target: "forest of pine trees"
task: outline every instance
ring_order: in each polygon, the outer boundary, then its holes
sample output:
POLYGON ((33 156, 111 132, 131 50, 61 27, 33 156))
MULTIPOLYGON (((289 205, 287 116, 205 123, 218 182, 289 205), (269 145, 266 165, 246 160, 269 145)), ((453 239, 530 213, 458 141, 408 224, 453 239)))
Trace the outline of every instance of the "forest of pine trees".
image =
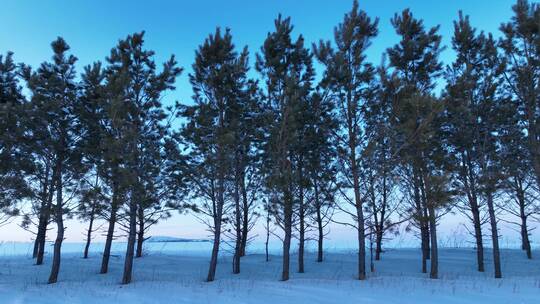
POLYGON ((145 32, 126 35, 103 60, 81 68, 67 41, 60 37, 51 43, 51 59, 34 68, 19 62, 11 51, 0 56, 0 224, 14 219, 34 234, 34 264, 44 265, 45 242, 55 240, 48 283, 55 283, 62 275, 61 256, 66 220, 75 218, 85 223, 85 259, 100 221, 106 238, 100 272, 107 274, 112 245, 120 235, 127 237, 122 284, 131 283, 135 258, 143 257, 143 247, 151 226, 177 212, 188 212, 203 222, 211 233, 213 244, 207 282, 215 280, 221 246, 232 243, 232 273, 240 273, 256 221, 264 222, 267 258, 269 235, 279 235, 282 246, 282 280, 289 280, 291 273, 311 271, 304 266, 305 245, 310 238, 317 242, 317 262, 324 262, 324 244, 329 222, 353 228, 358 257, 357 279, 368 278, 368 248, 373 242, 375 260, 384 259, 384 242, 403 227, 419 236, 419 270, 435 280, 439 275, 437 227, 449 212, 463 214, 475 249, 477 271, 485 272, 485 248, 492 248, 495 278, 503 277, 499 246, 501 216, 516 226, 525 256, 532 258, 530 234, 532 223, 540 214, 540 5, 518 0, 513 7, 513 17, 500 25, 500 39, 474 28, 474 20, 460 13, 455 19, 451 45, 443 45, 438 25, 425 23, 409 9, 396 13, 390 22, 397 36, 394 45, 388 45, 380 65, 367 61, 366 52, 378 34, 380 19, 368 16, 354 0, 352 8, 335 27, 333 39, 308 45, 301 34, 293 34, 293 19, 278 15, 262 46, 254 50, 235 45, 232 30, 216 28, 196 49, 189 80, 194 94, 189 102, 163 105, 163 98, 183 71, 173 55, 164 62, 154 62, 154 51, 145 48, 145 32), (454 62, 443 63, 439 57, 446 47, 456 52, 454 62), (290 269, 291 258, 298 258, 298 269, 290 269))

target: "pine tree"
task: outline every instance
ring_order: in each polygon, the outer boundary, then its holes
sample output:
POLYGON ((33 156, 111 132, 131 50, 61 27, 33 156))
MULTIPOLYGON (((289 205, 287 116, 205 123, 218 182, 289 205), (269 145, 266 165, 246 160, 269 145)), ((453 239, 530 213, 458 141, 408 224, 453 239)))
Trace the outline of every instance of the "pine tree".
POLYGON ((376 92, 374 80, 375 76, 375 68, 367 62, 365 53, 372 40, 377 34, 378 19, 373 20, 363 11, 359 10, 357 1, 354 1, 352 10, 345 15, 343 22, 338 25, 334 31, 335 47, 329 42, 320 42, 318 46, 314 47, 317 59, 326 67, 322 87, 330 91, 337 110, 337 118, 339 122, 338 138, 337 139, 339 155, 340 171, 345 187, 352 189, 354 194, 354 198, 344 197, 354 211, 349 211, 347 207, 340 208, 352 217, 355 222, 353 226, 357 229, 358 245, 358 278, 363 281, 366 277, 365 256, 365 232, 363 199, 360 190, 361 185, 359 167, 360 156, 358 151, 365 144, 363 138, 363 109, 366 103, 375 96, 376 92))
POLYGON ((247 74, 248 68, 248 53, 245 47, 241 53, 236 52, 229 29, 223 35, 219 27, 214 34, 209 36, 196 52, 196 56, 190 80, 193 88, 195 105, 182 107, 181 115, 188 121, 181 131, 183 143, 189 148, 189 177, 194 189, 192 196, 205 201, 198 209, 211 217, 211 222, 206 222, 213 234, 213 247, 207 281, 214 281, 225 213, 229 198, 227 193, 234 192, 236 227, 236 237, 234 269, 235 274, 240 271, 240 248, 241 236, 239 223, 240 205, 239 181, 243 159, 237 157, 242 151, 241 147, 248 142, 242 142, 243 133, 239 128, 240 119, 244 114, 243 104, 249 99, 247 74))
POLYGON ((57 225, 57 234, 54 246, 53 262, 48 283, 56 283, 60 269, 61 249, 65 231, 64 222, 65 212, 69 212, 69 199, 67 194, 74 191, 74 181, 78 180, 85 171, 85 167, 80 165, 81 157, 79 142, 80 124, 78 118, 78 86, 75 80, 76 74, 75 67, 76 57, 67 54, 69 47, 61 37, 51 44, 54 54, 52 62, 44 62, 34 73, 29 67, 25 68, 24 73, 31 95, 31 113, 35 128, 32 135, 45 146, 52 155, 52 165, 54 173, 50 182, 54 185, 56 193, 56 200, 52 203, 53 219, 57 225))
MULTIPOLYGON (((137 229, 137 217, 139 206, 156 193, 147 194, 148 180, 152 184, 153 173, 157 170, 155 160, 159 164, 160 143, 166 132, 163 121, 166 117, 161 101, 161 97, 165 91, 174 89, 175 78, 181 73, 182 69, 176 66, 177 62, 172 55, 168 61, 164 62, 162 70, 158 72, 153 57, 155 52, 144 49, 144 32, 129 35, 125 40, 120 40, 117 46, 113 48, 107 60, 109 65, 106 70, 107 78, 108 94, 114 109, 120 109, 124 112, 118 117, 112 117, 113 129, 116 134, 120 133, 120 139, 124 144, 119 157, 122 164, 122 180, 113 180, 113 182, 123 182, 126 190, 126 216, 128 220, 128 238, 122 283, 127 284, 131 282, 137 229)), ((111 170, 120 170, 119 166, 111 170)), ((119 165, 117 161, 113 166, 119 165)))
POLYGON ((17 205, 24 199, 30 197, 30 190, 24 178, 25 173, 31 170, 31 163, 21 144, 25 127, 24 118, 24 109, 26 101, 22 93, 22 89, 19 84, 18 70, 16 65, 13 60, 13 53, 8 52, 5 57, 0 54, 0 226, 8 222, 11 217, 19 214, 19 209, 17 205))
POLYGON ((480 114, 484 91, 491 90, 494 84, 490 82, 489 75, 491 68, 485 50, 489 39, 483 32, 477 34, 475 29, 470 25, 469 18, 460 13, 459 20, 454 22, 454 34, 451 45, 458 55, 455 62, 447 68, 446 77, 448 84, 446 89, 448 100, 447 123, 447 136, 448 144, 453 156, 454 185, 465 198, 465 203, 457 205, 473 223, 477 255, 477 268, 480 273, 484 271, 484 252, 482 228, 482 203, 480 189, 480 163, 481 155, 478 118, 480 114))
MULTIPOLYGON (((475 202, 480 194, 484 199, 487 205, 492 235, 495 270, 495 278, 501 278, 501 272, 498 241, 498 232, 494 196, 500 185, 501 180, 500 135, 504 128, 507 117, 504 110, 506 101, 501 97, 502 78, 500 65, 497 58, 497 51, 494 39, 481 33, 476 35, 467 18, 460 15, 460 19, 455 24, 455 33, 453 41, 454 48, 458 53, 457 61, 449 68, 448 76, 449 118, 449 144, 452 150, 461 158, 456 162, 461 163, 461 168, 456 168, 459 172, 461 183, 466 187, 463 191, 468 197, 470 208, 473 215, 473 222, 478 246, 482 235, 480 229, 479 211, 479 203, 475 202)), ((483 258, 478 251, 478 271, 483 271, 483 258)))
MULTIPOLYGON (((409 180, 408 184, 412 187, 414 216, 415 223, 420 229, 422 253, 422 272, 427 272, 426 260, 430 258, 430 225, 430 221, 434 221, 435 214, 429 214, 427 198, 425 191, 430 187, 425 184, 430 176, 427 171, 429 158, 426 154, 430 147, 428 142, 421 142, 432 137, 431 132, 436 131, 432 124, 435 118, 442 110, 441 105, 430 95, 435 85, 435 80, 441 73, 442 65, 437 57, 441 51, 441 36, 437 34, 438 26, 426 30, 422 20, 416 19, 408 8, 400 14, 395 14, 391 22, 401 40, 397 44, 387 50, 391 70, 399 80, 393 107, 393 119, 392 124, 397 133, 394 138, 395 154, 398 155, 403 165, 402 169, 409 180), (423 148, 428 150, 422 152, 423 148)), ((432 269, 432 276, 436 276, 436 269, 432 269)))
POLYGON ((300 193, 297 201, 293 194, 299 185, 295 181, 299 177, 298 161, 302 156, 295 151, 295 142, 298 138, 299 131, 304 128, 301 119, 301 109, 305 107, 311 89, 314 72, 312 65, 312 59, 309 50, 304 47, 304 39, 300 35, 294 42, 290 36, 293 29, 289 18, 282 18, 280 14, 274 23, 275 28, 274 32, 269 33, 257 57, 256 68, 261 75, 266 85, 264 95, 266 127, 265 131, 266 137, 264 147, 264 165, 266 185, 270 193, 276 194, 270 199, 273 216, 284 231, 283 246, 283 266, 281 279, 285 281, 289 279, 290 247, 293 225, 293 213, 298 202, 302 200, 300 193))
POLYGON ((317 233, 317 262, 323 262, 323 247, 324 238, 328 231, 327 225, 331 222, 335 207, 338 185, 334 179, 337 173, 336 154, 336 148, 333 142, 334 135, 338 126, 334 113, 333 104, 330 98, 319 92, 311 94, 309 105, 309 110, 305 115, 309 123, 307 129, 304 139, 303 145, 305 145, 307 150, 306 165, 306 173, 308 181, 310 200, 307 213, 316 227, 317 233))
POLYGON ((498 43, 503 52, 501 60, 505 68, 504 75, 507 91, 519 106, 518 110, 521 114, 521 122, 526 126, 527 142, 531 161, 538 184, 540 187, 540 104, 539 100, 540 84, 538 77, 540 70, 540 33, 538 21, 540 14, 540 6, 535 3, 530 3, 526 0, 518 0, 516 4, 512 7, 514 14, 510 22, 502 24, 500 28, 504 36, 498 43))

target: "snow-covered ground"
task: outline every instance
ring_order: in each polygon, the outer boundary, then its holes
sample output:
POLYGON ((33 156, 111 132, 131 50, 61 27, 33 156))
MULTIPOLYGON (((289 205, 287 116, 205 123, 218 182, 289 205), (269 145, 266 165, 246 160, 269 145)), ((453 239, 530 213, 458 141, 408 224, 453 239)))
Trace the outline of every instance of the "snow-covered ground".
MULTIPOLYGON (((376 271, 370 274, 366 281, 355 280, 356 258, 354 251, 335 248, 328 253, 323 263, 315 263, 315 256, 310 252, 306 257, 306 272, 302 274, 296 273, 296 256, 293 256, 291 281, 280 282, 281 258, 272 254, 270 262, 266 262, 259 249, 242 259, 241 275, 231 274, 231 257, 227 254, 222 255, 218 268, 217 281, 210 283, 204 282, 208 264, 211 243, 202 242, 188 243, 176 242, 172 243, 147 243, 146 256, 135 260, 133 283, 127 286, 119 285, 123 265, 122 244, 116 244, 110 267, 110 273, 105 275, 98 274, 100 262, 100 244, 94 245, 91 257, 87 261, 81 258, 82 244, 65 243, 59 283, 52 285, 45 284, 50 268, 50 247, 45 266, 35 266, 31 257, 31 246, 27 243, 4 243, 0 245, 0 303, 213 303, 270 303, 274 304, 291 303, 471 303, 527 303, 540 304, 540 259, 527 260, 520 250, 507 249, 502 251, 503 279, 492 279, 491 251, 486 252, 486 273, 475 272, 475 252, 471 249, 442 249, 440 255, 440 280, 430 280, 425 274, 419 273, 420 257, 418 249, 393 249, 386 252, 381 261, 375 262, 376 271)), ((274 247, 272 251, 277 254, 278 248, 274 247)))

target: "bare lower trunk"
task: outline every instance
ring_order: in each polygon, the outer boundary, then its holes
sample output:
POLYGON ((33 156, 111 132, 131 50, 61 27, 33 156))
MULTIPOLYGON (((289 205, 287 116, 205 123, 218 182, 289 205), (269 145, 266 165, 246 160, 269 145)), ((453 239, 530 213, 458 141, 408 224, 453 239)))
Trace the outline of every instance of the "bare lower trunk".
POLYGON ((383 235, 382 230, 378 229, 377 228, 375 239, 376 244, 375 253, 375 260, 380 260, 382 251, 382 237, 383 235))
POLYGON ((90 216, 88 229, 87 232, 86 242, 84 251, 83 258, 86 259, 88 258, 88 254, 91 241, 91 236, 93 227, 94 217, 94 213, 92 209, 92 212, 90 216))
POLYGON ((531 244, 530 245, 529 232, 527 222, 527 215, 525 210, 526 206, 525 193, 521 181, 516 178, 518 188, 516 190, 516 194, 518 201, 519 205, 521 224, 520 222, 521 234, 521 238, 522 244, 521 248, 525 251, 528 259, 532 259, 531 244))
MULTIPOLYGON (((46 205, 43 211, 44 215, 43 216, 43 221, 39 223, 38 234, 36 240, 38 243, 38 249, 37 254, 36 265, 43 265, 45 246, 46 240, 46 236, 48 225, 50 219, 52 204, 54 193, 54 181, 52 181, 49 187, 49 191, 47 199, 46 205)), ((55 177, 57 173, 53 172, 53 180, 55 177)))
POLYGON ((494 273, 494 278, 501 278, 502 276, 500 258, 500 256, 497 222, 494 207, 493 198, 493 193, 489 192, 485 195, 487 195, 487 202, 491 228, 492 238, 493 251, 494 273))
POLYGON ((323 227, 320 208, 317 208, 317 217, 318 243, 317 258, 317 262, 322 262, 323 260, 323 242, 324 238, 323 227))
POLYGON ((289 278, 290 255, 291 229, 290 224, 286 224, 285 231, 285 236, 283 242, 283 256, 282 275, 281 280, 286 282, 289 278))
MULTIPOLYGON (((108 268, 112 243, 114 235, 115 226, 116 222, 117 210, 113 202, 108 224, 108 229, 106 237, 104 250, 102 258, 102 262, 100 272, 102 274, 108 273, 108 268)), ((116 201, 115 196, 116 196, 113 192, 113 201, 116 201)))
POLYGON ((135 257, 138 258, 142 257, 143 253, 144 235, 145 229, 145 225, 144 210, 139 205, 137 214, 138 216, 138 223, 139 227, 137 233, 137 242, 136 253, 135 257))
POLYGON ((249 206, 246 187, 245 182, 245 177, 243 174, 240 181, 241 185, 242 201, 242 218, 243 216, 242 225, 242 230, 240 250, 240 256, 246 256, 246 250, 248 237, 249 225, 249 206))
POLYGON ((220 242, 221 226, 221 221, 215 221, 214 236, 213 246, 212 251, 209 270, 207 278, 207 282, 215 281, 214 280, 217 267, 217 263, 219 251, 220 242))
POLYGON ((215 207, 214 222, 214 236, 212 252, 208 274, 207 278, 207 282, 214 281, 216 272, 219 252, 221 232, 222 218, 222 214, 224 202, 224 183, 223 178, 218 182, 220 183, 219 188, 220 193, 217 195, 219 196, 216 208, 215 207))
POLYGON ((64 237, 63 209, 62 184, 62 162, 61 157, 58 161, 57 168, 56 184, 57 200, 55 208, 55 220, 57 224, 57 235, 54 246, 53 260, 50 275, 48 280, 48 284, 56 283, 57 281, 60 268, 61 256, 61 247, 64 237))
POLYGON ((299 238, 298 261, 298 272, 300 273, 304 273, 304 258, 305 236, 305 220, 304 199, 304 195, 302 187, 301 187, 300 191, 299 210, 299 238))
POLYGON ((420 227, 421 231, 421 239, 422 259, 422 273, 427 273, 427 260, 429 260, 429 252, 430 248, 429 243, 429 231, 427 227, 423 222, 420 227))
POLYGON ((532 259, 532 255, 531 246, 529 238, 529 236, 527 224, 527 217, 522 215, 521 220, 521 229, 522 249, 525 250, 528 259, 532 259))
POLYGON ((431 205, 428 210, 429 214, 429 230, 431 246, 430 245, 431 251, 431 256, 430 279, 438 279, 438 249, 436 229, 436 217, 434 208, 431 205))
POLYGON ((484 255, 483 238, 481 228, 481 222, 479 210, 477 204, 475 209, 474 207, 472 211, 473 215, 473 222, 475 237, 476 244, 477 262, 478 271, 480 272, 484 272, 485 271, 484 264, 484 255))
MULTIPOLYGON (((37 258, 40 253, 40 246, 41 240, 45 238, 46 234, 47 223, 48 219, 44 218, 46 217, 45 212, 47 212, 45 209, 47 204, 45 201, 44 204, 46 206, 42 206, 40 213, 40 215, 38 225, 38 229, 34 243, 33 254, 33 258, 37 258)), ((42 263, 42 258, 41 261, 42 263)))
POLYGON ((242 223, 241 219, 240 196, 240 182, 238 178, 235 184, 235 191, 234 195, 235 205, 235 250, 233 258, 233 273, 236 274, 240 273, 240 258, 242 255, 241 251, 242 241, 242 223))
POLYGON ((285 195, 284 221, 284 231, 285 235, 283 241, 283 258, 282 273, 281 280, 286 282, 289 278, 290 256, 290 248, 292 232, 292 199, 289 195, 285 195))
POLYGON ((130 199, 129 216, 129 230, 128 239, 125 257, 123 277, 121 284, 129 284, 132 279, 132 275, 133 263, 135 247, 136 236, 137 222, 137 207, 133 197, 130 199))
POLYGON ((266 233, 265 248, 265 252, 266 262, 270 261, 269 260, 269 253, 268 246, 269 248, 270 230, 270 216, 271 215, 267 214, 266 223, 266 233))
POLYGON ((356 213, 358 223, 357 224, 358 251, 358 279, 363 281, 366 277, 366 273, 365 256, 366 256, 365 243, 364 217, 363 215, 362 204, 360 196, 360 187, 358 178, 358 174, 356 170, 355 159, 355 155, 351 158, 354 160, 353 165, 353 181, 355 197, 356 213))

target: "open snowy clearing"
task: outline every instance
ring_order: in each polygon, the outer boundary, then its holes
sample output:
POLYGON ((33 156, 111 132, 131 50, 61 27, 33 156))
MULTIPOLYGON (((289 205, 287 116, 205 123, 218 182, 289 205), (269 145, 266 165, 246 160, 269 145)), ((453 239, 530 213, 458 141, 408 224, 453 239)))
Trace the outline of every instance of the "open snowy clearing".
MULTIPOLYGON (((19 303, 274 303, 491 303, 540 303, 540 261, 536 259, 528 261, 520 250, 502 250, 503 279, 493 279, 490 256, 491 252, 487 252, 486 273, 476 273, 475 268, 475 252, 471 249, 442 249, 440 255, 440 280, 431 280, 424 274, 420 273, 420 254, 418 249, 393 249, 386 252, 381 261, 375 263, 376 271, 370 274, 367 281, 355 281, 356 259, 355 251, 335 250, 327 254, 324 263, 316 263, 313 253, 306 256, 306 274, 292 273, 292 280, 280 283, 281 257, 273 255, 268 263, 262 254, 252 254, 242 259, 241 275, 231 275, 231 256, 223 255, 219 262, 217 280, 211 283, 204 282, 208 264, 209 244, 201 243, 152 243, 147 250, 147 256, 135 260, 134 282, 126 286, 119 285, 123 263, 120 243, 110 264, 110 273, 105 275, 98 274, 100 262, 99 245, 95 245, 94 252, 88 260, 81 259, 79 251, 81 244, 66 244, 66 252, 63 257, 59 282, 53 285, 45 284, 51 265, 48 258, 44 266, 35 266, 28 252, 30 246, 26 244, 3 244, 0 250, 0 303, 12 304, 19 303)), ((297 269, 293 259, 292 270, 297 269)))

